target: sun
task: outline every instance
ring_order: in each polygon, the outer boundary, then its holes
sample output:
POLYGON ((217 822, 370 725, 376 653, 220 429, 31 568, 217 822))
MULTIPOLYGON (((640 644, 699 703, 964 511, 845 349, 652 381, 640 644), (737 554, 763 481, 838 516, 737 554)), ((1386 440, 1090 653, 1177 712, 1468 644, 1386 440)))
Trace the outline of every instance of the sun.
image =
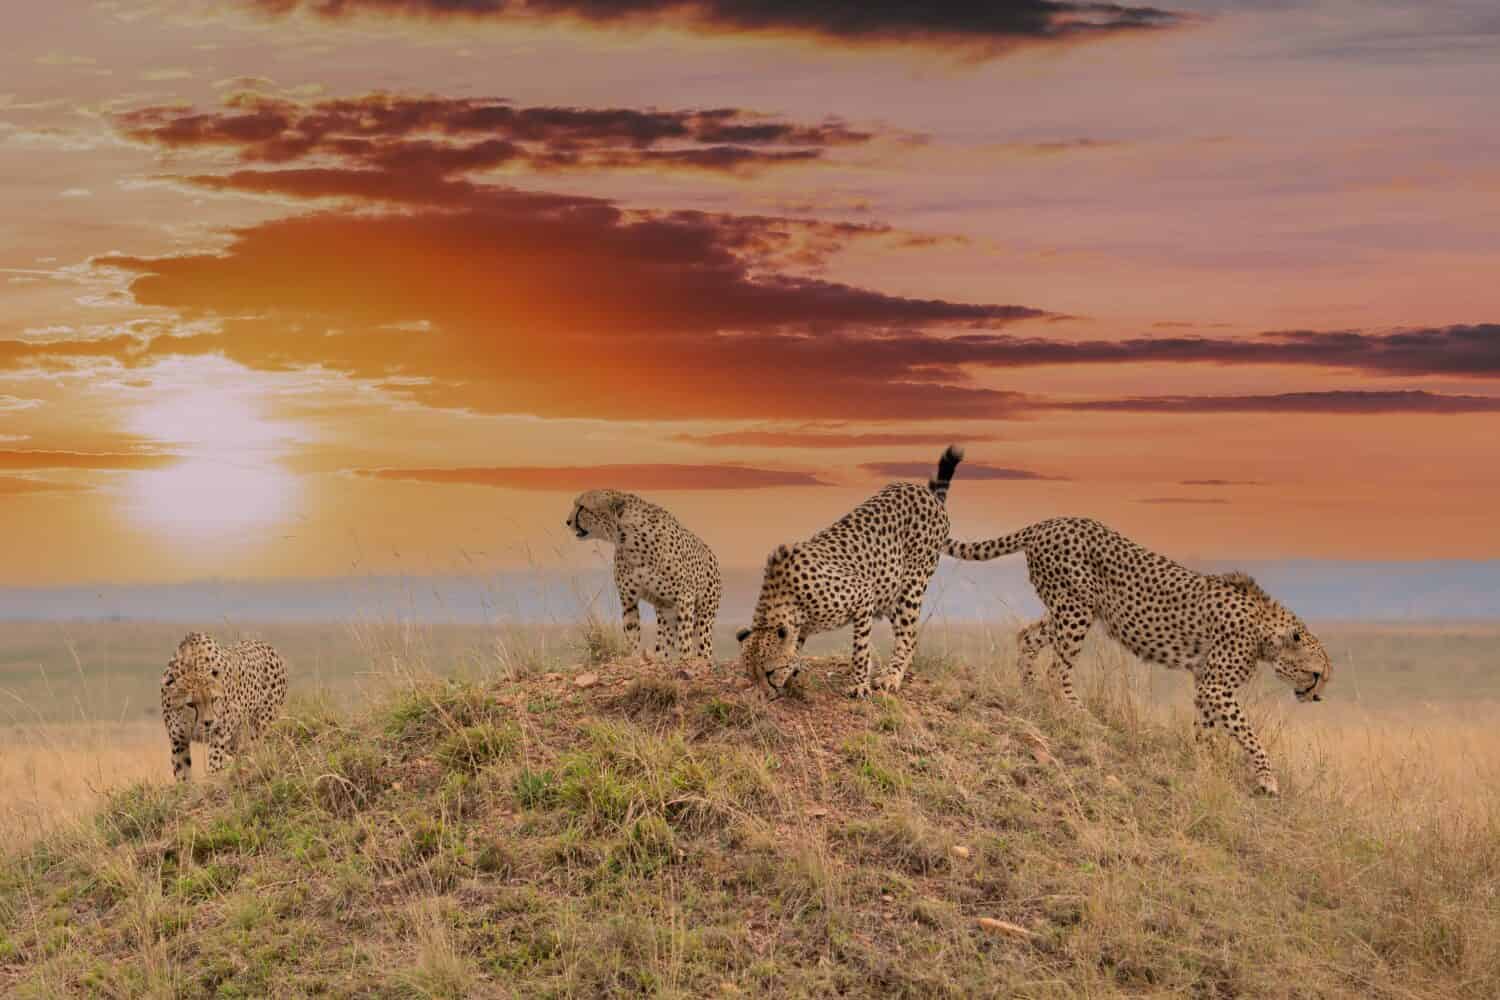
POLYGON ((299 492, 299 477, 285 468, 281 461, 295 436, 286 423, 268 418, 266 401, 243 385, 167 381, 152 388, 150 399, 132 414, 130 429, 181 455, 181 460, 163 468, 130 473, 126 506, 133 520, 155 531, 200 542, 215 538, 229 545, 294 516, 299 492))

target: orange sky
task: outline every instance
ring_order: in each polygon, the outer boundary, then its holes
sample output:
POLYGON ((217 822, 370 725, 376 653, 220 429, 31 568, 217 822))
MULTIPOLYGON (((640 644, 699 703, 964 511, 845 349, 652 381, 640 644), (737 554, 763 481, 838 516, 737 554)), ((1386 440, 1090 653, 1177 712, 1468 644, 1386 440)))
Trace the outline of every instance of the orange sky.
POLYGON ((670 506, 734 567, 823 525, 895 473, 921 475, 949 439, 969 444, 951 501, 956 534, 973 538, 1058 513, 1089 513, 1181 558, 1500 558, 1500 493, 1500 157, 1500 21, 1485 0, 1439 0, 1418 10, 1334 0, 1273 4, 1212 0, 1111 7, 1005 0, 989 4, 430 0, 64 0, 6 15, 0 106, 0 509, 9 531, 0 585, 445 571, 588 560, 561 527, 571 494, 592 486, 634 489, 670 506))

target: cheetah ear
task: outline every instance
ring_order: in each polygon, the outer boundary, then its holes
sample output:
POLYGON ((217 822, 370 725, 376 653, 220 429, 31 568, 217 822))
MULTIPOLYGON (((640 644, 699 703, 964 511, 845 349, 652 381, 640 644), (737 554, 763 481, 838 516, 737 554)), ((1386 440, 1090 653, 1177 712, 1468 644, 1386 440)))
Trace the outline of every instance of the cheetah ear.
POLYGON ((607 505, 608 509, 617 517, 622 516, 625 511, 626 505, 626 497, 621 494, 611 498, 607 505))
POLYGON ((747 627, 739 629, 736 635, 737 641, 741 643, 751 634, 751 629, 747 627))

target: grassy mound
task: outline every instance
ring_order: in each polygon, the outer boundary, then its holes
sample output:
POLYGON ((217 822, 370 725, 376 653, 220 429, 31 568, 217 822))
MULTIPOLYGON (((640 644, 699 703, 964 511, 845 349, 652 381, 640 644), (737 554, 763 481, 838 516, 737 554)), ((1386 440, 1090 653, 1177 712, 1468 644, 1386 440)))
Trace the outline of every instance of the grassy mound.
POLYGON ((222 781, 137 786, 116 794, 89 827, 56 835, 0 862, 0 995, 49 997, 911 996, 1484 997, 1500 995, 1500 837, 1492 824, 1420 823, 1384 828, 1294 770, 1279 801, 1253 797, 1236 748, 1196 745, 1189 730, 1150 722, 1126 697, 1094 695, 1099 722, 1067 716, 1045 694, 1020 691, 1010 669, 926 660, 901 698, 848 703, 821 664, 800 695, 764 706, 726 673, 682 678, 661 667, 609 664, 497 684, 437 682, 414 685, 355 718, 303 705, 222 781))

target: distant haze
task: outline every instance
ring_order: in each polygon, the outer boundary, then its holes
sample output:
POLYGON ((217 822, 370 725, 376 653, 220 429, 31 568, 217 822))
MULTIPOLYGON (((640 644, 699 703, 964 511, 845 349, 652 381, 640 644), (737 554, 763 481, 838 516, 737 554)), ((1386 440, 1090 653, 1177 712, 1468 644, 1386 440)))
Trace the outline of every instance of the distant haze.
MULTIPOLYGON (((314 580, 211 580, 165 585, 109 585, 0 589, 0 620, 148 620, 204 623, 398 620, 431 623, 479 624, 493 621, 566 622, 580 619, 591 605, 600 615, 618 615, 618 602, 608 572, 596 569, 567 574, 556 572, 503 573, 484 576, 345 577, 314 580)), ((1344 562, 1307 560, 1240 564, 1272 593, 1304 617, 1313 620, 1474 620, 1500 618, 1500 561, 1344 562)), ((1016 557, 985 565, 960 565, 944 560, 930 587, 925 613, 957 621, 997 621, 1036 616, 1041 609, 1026 579, 1024 562, 1016 557)), ((759 578, 753 569, 729 572, 720 625, 746 620, 753 609, 759 578)), ((1229 567, 1212 565, 1199 568, 1218 571, 1229 567)))

